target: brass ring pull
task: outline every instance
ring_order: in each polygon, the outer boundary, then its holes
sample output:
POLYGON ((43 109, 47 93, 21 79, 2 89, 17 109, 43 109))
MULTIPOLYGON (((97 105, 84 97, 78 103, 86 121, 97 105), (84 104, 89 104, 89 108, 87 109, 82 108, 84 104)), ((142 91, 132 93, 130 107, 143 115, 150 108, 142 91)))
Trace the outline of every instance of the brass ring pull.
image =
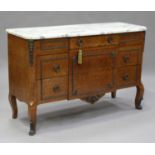
POLYGON ((107 38, 107 41, 110 45, 113 41, 113 38, 111 36, 107 38))
POLYGON ((124 62, 127 63, 129 62, 129 56, 127 55, 123 57, 124 62))
POLYGON ((59 85, 55 85, 53 88, 53 90, 56 94, 57 93, 61 90, 60 89, 59 85))
POLYGON ((53 68, 53 69, 56 73, 60 72, 60 65, 55 65, 53 68))
POLYGON ((116 52, 114 51, 113 50, 110 54, 113 59, 116 55, 116 52))
POLYGON ((83 44, 83 40, 82 39, 78 39, 77 44, 78 47, 81 48, 83 44))
POLYGON ((130 78, 129 77, 127 74, 122 77, 124 81, 126 81, 130 78))
POLYGON ((108 83, 107 86, 107 87, 111 89, 112 87, 113 89, 113 84, 112 83, 108 83))

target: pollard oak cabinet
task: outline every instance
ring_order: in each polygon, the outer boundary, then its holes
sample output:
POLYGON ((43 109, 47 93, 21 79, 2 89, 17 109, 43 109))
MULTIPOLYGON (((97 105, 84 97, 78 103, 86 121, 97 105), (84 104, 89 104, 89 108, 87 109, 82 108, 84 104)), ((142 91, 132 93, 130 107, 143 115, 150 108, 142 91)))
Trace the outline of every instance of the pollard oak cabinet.
POLYGON ((13 113, 12 117, 17 119, 17 106, 16 99, 25 102, 28 106, 28 111, 30 123, 30 135, 34 135, 36 131, 36 118, 37 106, 44 103, 66 99, 68 100, 78 98, 94 104, 98 99, 106 93, 110 92, 113 99, 116 95, 116 90, 135 86, 137 89, 135 100, 135 105, 136 109, 141 109, 141 100, 143 99, 144 89, 143 85, 141 81, 142 63, 143 56, 145 35, 146 27, 142 26, 125 23, 116 22, 114 23, 82 24, 78 25, 72 25, 48 27, 27 28, 7 29, 8 37, 9 81, 9 99, 13 113))

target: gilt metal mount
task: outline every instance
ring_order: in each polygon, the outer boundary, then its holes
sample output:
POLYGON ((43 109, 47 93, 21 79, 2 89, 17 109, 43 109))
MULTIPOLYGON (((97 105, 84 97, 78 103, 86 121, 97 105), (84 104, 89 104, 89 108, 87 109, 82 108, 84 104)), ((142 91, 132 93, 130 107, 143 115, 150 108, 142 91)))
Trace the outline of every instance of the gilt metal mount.
POLYGON ((33 65, 34 53, 33 54, 34 44, 34 40, 29 40, 28 44, 29 54, 29 61, 30 65, 33 65))
POLYGON ((83 100, 92 104, 93 104, 98 101, 101 97, 105 95, 106 94, 98 94, 100 95, 90 96, 83 98, 81 99, 83 100))

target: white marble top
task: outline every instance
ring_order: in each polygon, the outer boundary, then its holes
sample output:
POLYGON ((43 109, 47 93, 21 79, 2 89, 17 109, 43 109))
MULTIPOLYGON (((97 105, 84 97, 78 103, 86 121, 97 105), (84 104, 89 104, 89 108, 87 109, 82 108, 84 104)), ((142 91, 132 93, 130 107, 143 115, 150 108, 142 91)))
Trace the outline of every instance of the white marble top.
POLYGON ((85 24, 71 25, 57 26, 39 27, 25 28, 21 28, 7 29, 6 31, 10 34, 26 39, 31 39, 36 40, 40 39, 57 38, 67 37, 86 36, 94 35, 109 34, 121 33, 132 32, 145 31, 148 29, 144 26, 143 26, 131 24, 119 22, 115 22, 111 23, 101 23, 85 24))

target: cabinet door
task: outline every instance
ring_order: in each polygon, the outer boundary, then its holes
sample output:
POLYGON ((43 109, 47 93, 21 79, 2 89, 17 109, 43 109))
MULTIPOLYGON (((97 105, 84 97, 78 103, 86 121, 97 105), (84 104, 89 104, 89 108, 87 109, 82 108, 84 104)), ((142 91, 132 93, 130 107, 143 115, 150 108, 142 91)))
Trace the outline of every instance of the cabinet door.
POLYGON ((82 64, 78 64, 78 51, 70 51, 70 70, 69 89, 70 87, 69 96, 70 98, 81 97, 103 93, 110 90, 114 89, 114 82, 115 84, 114 77, 114 70, 116 61, 116 57, 117 53, 115 49, 100 49, 96 50, 83 50, 82 53, 82 64))

